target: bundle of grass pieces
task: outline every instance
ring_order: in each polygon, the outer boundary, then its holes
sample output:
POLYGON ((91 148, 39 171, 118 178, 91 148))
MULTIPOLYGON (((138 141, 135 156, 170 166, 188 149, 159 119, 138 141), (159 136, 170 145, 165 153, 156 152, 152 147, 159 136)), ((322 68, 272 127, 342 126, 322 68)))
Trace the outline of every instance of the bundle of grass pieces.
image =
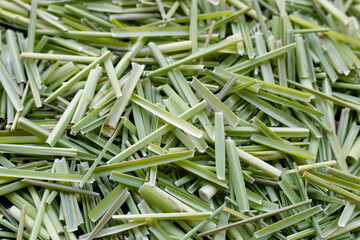
POLYGON ((47 1, 1 0, 0 120, 0 235, 2 239, 140 239, 180 240, 189 239, 290 239, 360 239, 360 95, 360 35, 359 28, 360 0, 258 0, 177 0, 47 1))

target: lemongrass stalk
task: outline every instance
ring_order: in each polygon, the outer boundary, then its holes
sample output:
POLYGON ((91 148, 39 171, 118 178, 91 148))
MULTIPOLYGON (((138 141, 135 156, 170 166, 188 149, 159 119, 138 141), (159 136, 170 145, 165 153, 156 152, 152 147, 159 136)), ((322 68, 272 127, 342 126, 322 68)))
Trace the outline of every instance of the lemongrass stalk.
POLYGON ((134 93, 131 98, 131 101, 135 103, 149 111, 153 113, 159 117, 163 119, 169 123, 194 136, 195 137, 200 138, 202 135, 202 131, 201 131, 195 127, 179 117, 177 117, 173 115, 159 107, 136 95, 134 93))
POLYGON ((183 240, 187 239, 192 236, 204 226, 209 223, 209 222, 223 211, 223 208, 227 205, 226 201, 225 203, 213 212, 209 217, 209 218, 203 221, 197 225, 190 231, 188 232, 182 237, 179 239, 183 240))
POLYGON ((24 229, 25 219, 26 205, 22 205, 21 213, 20 218, 18 229, 16 237, 17 240, 22 240, 24 235, 24 229))
POLYGON ((111 56, 110 56, 104 61, 104 65, 108 76, 114 91, 117 98, 121 97, 122 95, 120 87, 116 74, 115 69, 111 60, 111 56))
POLYGON ((312 202, 311 200, 307 200, 307 201, 300 202, 295 204, 284 207, 274 211, 247 218, 243 220, 232 223, 206 232, 202 232, 202 233, 198 235, 201 237, 209 235, 225 230, 235 227, 243 225, 247 223, 248 223, 260 220, 273 215, 278 214, 282 212, 290 210, 308 204, 312 202))
POLYGON ((94 61, 78 73, 69 80, 48 97, 45 100, 46 103, 49 103, 53 101, 59 96, 67 91, 78 82, 86 75, 90 72, 90 70, 97 66, 99 64, 106 60, 109 55, 110 55, 110 51, 106 51, 103 55, 101 55, 98 59, 94 61))
POLYGON ((18 83, 25 82, 26 82, 26 80, 23 63, 21 62, 20 58, 20 54, 19 47, 17 44, 16 38, 14 32, 10 29, 6 31, 6 38, 9 49, 9 53, 13 61, 13 66, 14 74, 18 83))
POLYGON ((123 56, 115 67, 115 70, 117 78, 119 78, 124 72, 127 69, 131 62, 131 59, 137 55, 147 40, 147 38, 145 37, 140 36, 137 40, 132 47, 130 51, 129 51, 123 56))
POLYGON ((20 150, 22 154, 27 155, 40 155, 57 156, 61 155, 69 157, 76 157, 77 153, 76 149, 62 148, 56 148, 37 146, 26 145, 14 144, 0 144, 0 151, 10 153, 19 153, 20 150))
POLYGON ((74 63, 70 62, 66 64, 65 64, 57 69, 52 74, 47 77, 49 78, 43 79, 43 82, 48 85, 49 84, 55 81, 62 76, 65 75, 75 68, 75 67, 74 63))
MULTIPOLYGON (((191 49, 191 41, 180 41, 182 42, 171 43, 161 44, 157 45, 157 46, 162 53, 169 53, 191 49)), ((151 54, 151 52, 150 48, 142 48, 138 53, 136 56, 139 57, 143 57, 151 54)))
POLYGON ((45 202, 50 193, 50 190, 46 189, 43 194, 41 202, 37 210, 38 210, 34 223, 32 230, 30 234, 30 240, 35 240, 37 239, 44 216, 45 210, 45 202))
MULTIPOLYGON (((331 30, 327 32, 324 32, 324 34, 332 37, 340 41, 360 47, 360 41, 356 39, 350 37, 335 31, 331 30)), ((291 21, 308 28, 315 28, 317 29, 322 27, 318 25, 311 23, 311 22, 301 18, 294 16, 289 16, 289 18, 291 21)))
POLYGON ((303 174, 303 178, 304 178, 310 181, 315 184, 317 184, 324 187, 328 189, 344 196, 351 200, 355 201, 356 202, 360 202, 360 197, 339 187, 336 186, 310 173, 305 171, 303 174))
MULTIPOLYGON (((91 70, 88 77, 86 84, 82 93, 71 121, 73 123, 78 123, 83 117, 85 113, 88 106, 93 98, 97 83, 101 75, 102 68, 99 66, 95 67, 97 68, 91 70)), ((65 114, 66 110, 65 112, 62 114, 65 114)), ((69 104, 68 109, 70 106, 69 104)))
MULTIPOLYGON (((15 219, 20 220, 21 212, 21 210, 14 206, 12 206, 8 211, 10 215, 14 217, 15 219)), ((25 220, 24 222, 25 228, 31 231, 34 227, 34 220, 27 215, 25 215, 25 220)), ((45 239, 50 239, 50 238, 48 233, 44 227, 40 226, 39 232, 39 236, 45 239)), ((30 240, 30 235, 29 238, 30 240)))
POLYGON ((127 189, 128 188, 125 188, 116 201, 110 207, 107 211, 99 221, 92 231, 89 234, 86 238, 88 240, 89 240, 93 239, 96 235, 104 226, 110 219, 111 217, 126 200, 130 195, 130 194, 127 189))
POLYGON ((76 94, 71 102, 67 107, 65 111, 58 122, 55 127, 50 134, 46 141, 46 142, 52 146, 54 146, 60 138, 67 126, 70 122, 77 108, 78 104, 83 92, 83 90, 79 90, 76 94))
POLYGON ((94 162, 91 166, 89 170, 86 173, 80 184, 80 187, 83 187, 84 185, 88 180, 91 176, 93 172, 94 171, 101 160, 112 143, 117 135, 121 128, 122 124, 118 126, 114 133, 110 138, 94 162))
MULTIPOLYGON (((161 209, 162 211, 170 213, 173 212, 187 212, 191 213, 195 212, 192 208, 177 199, 172 196, 168 194, 158 187, 154 186, 150 186, 150 184, 149 183, 145 183, 139 190, 140 195, 145 198, 148 202, 161 209)), ((201 228, 201 230, 211 229, 214 225, 213 223, 210 222, 201 228)), ((197 226, 198 222, 199 221, 191 220, 186 221, 192 226, 197 226)))
MULTIPOLYGON (((146 221, 140 221, 142 222, 133 221, 135 222, 131 222, 113 226, 105 228, 102 228, 95 236, 95 238, 100 238, 110 236, 124 232, 131 229, 145 225, 146 225, 150 222, 146 221)), ((86 240, 89 234, 84 234, 79 237, 80 240, 86 240)))
POLYGON ((130 186, 139 188, 140 187, 144 184, 144 180, 141 178, 140 178, 114 171, 111 171, 110 177, 109 179, 123 184, 126 186, 130 186))
POLYGON ((107 21, 106 21, 99 17, 95 15, 90 13, 90 12, 83 10, 71 5, 66 4, 65 7, 65 9, 77 15, 79 15, 97 23, 103 26, 110 28, 114 27, 115 26, 111 23, 107 21))
POLYGON ((314 154, 308 151, 295 146, 290 145, 281 141, 276 140, 265 137, 256 134, 252 134, 251 140, 257 143, 277 149, 296 156, 305 158, 309 160, 314 161, 314 154))
POLYGON ((198 51, 197 50, 198 41, 197 37, 198 23, 198 6, 197 8, 198 1, 192 0, 191 2, 190 21, 189 37, 191 42, 192 42, 192 54, 193 54, 198 51))
POLYGON ((213 198, 216 193, 220 190, 219 188, 213 185, 209 184, 204 184, 199 190, 199 195, 203 200, 208 201, 213 198))
POLYGON ((281 220, 275 223, 255 232, 254 235, 256 239, 263 237, 268 236, 278 231, 310 217, 322 211, 322 208, 319 206, 315 206, 317 207, 313 207, 301 212, 287 218, 281 220))
POLYGON ((206 218, 207 218, 213 213, 209 212, 185 212, 183 213, 159 213, 139 214, 118 215, 112 215, 113 219, 120 220, 132 220, 136 221, 153 220, 194 220, 192 219, 200 220, 206 218))
POLYGON ((39 53, 25 52, 19 55, 23 59, 43 60, 63 61, 69 61, 83 63, 90 63, 98 59, 97 57, 83 56, 71 55, 59 54, 39 53))
POLYGON ((65 181, 68 182, 81 182, 83 175, 69 174, 53 173, 41 171, 26 170, 10 169, 0 168, 0 175, 5 177, 24 178, 43 180, 65 181))
POLYGON ((225 134, 224 130, 223 113, 221 112, 216 112, 215 115, 215 151, 216 171, 217 177, 221 180, 225 180, 225 171, 226 167, 225 158, 225 134))
POLYGON ((23 105, 19 97, 20 90, 14 79, 13 79, 7 71, 7 70, 2 60, 0 60, 0 74, 2 86, 4 87, 6 93, 12 104, 17 111, 21 111, 23 109, 23 105))
POLYGON ((131 74, 129 77, 129 79, 125 85, 122 92, 124 93, 121 97, 116 100, 110 112, 103 125, 103 132, 110 136, 113 134, 126 106, 137 83, 138 82, 145 67, 144 65, 139 65, 134 63, 132 67, 133 67, 131 74))
POLYGON ((327 167, 331 167, 336 165, 337 163, 337 161, 328 161, 324 162, 316 163, 312 164, 296 166, 296 168, 292 170, 287 170, 284 172, 288 173, 292 173, 302 171, 307 171, 322 168, 327 167))
POLYGON ((100 196, 99 193, 80 189, 73 187, 68 186, 60 184, 46 182, 29 179, 23 179, 22 181, 29 184, 37 186, 39 186, 50 189, 54 189, 60 191, 74 193, 82 194, 91 196, 95 197, 99 197, 100 196))
POLYGON ((242 160, 248 164, 258 169, 275 178, 279 178, 281 172, 280 170, 265 162, 256 157, 255 157, 248 153, 238 148, 237 151, 240 158, 242 160))
POLYGON ((201 97, 205 99, 208 103, 214 110, 219 112, 222 111, 224 116, 224 120, 231 126, 234 127, 238 124, 239 120, 237 116, 224 104, 213 94, 198 80, 194 77, 192 83, 191 81, 191 85, 201 97))
POLYGON ((279 48, 261 55, 254 58, 235 65, 226 69, 227 71, 232 72, 238 72, 249 67, 254 66, 263 62, 267 61, 271 59, 279 56, 295 48, 295 43, 293 43, 280 48, 279 48))
POLYGON ((159 164, 174 162, 192 157, 194 153, 194 151, 184 151, 182 152, 178 152, 161 155, 148 157, 139 159, 132 160, 125 162, 110 164, 103 166, 97 167, 99 168, 94 169, 94 175, 102 175, 105 173, 110 173, 110 171, 114 171, 125 172, 136 170, 141 168, 155 166, 159 164))
POLYGON ((235 36, 231 36, 224 40, 205 49, 198 51, 195 53, 176 62, 170 64, 154 71, 148 74, 149 77, 155 76, 161 73, 166 72, 172 69, 190 61, 213 53, 230 46, 233 45, 242 40, 242 39, 241 35, 233 35, 235 36))
POLYGON ((248 198, 246 192, 245 184, 243 176, 242 169, 240 164, 238 152, 236 150, 236 146, 234 141, 229 138, 225 141, 226 143, 226 149, 229 168, 229 175, 234 188, 235 196, 236 197, 236 201, 241 212, 249 211, 250 210, 248 198))
POLYGON ((28 26, 28 37, 27 46, 26 48, 27 52, 33 52, 35 40, 35 33, 37 18, 37 13, 38 1, 36 0, 32 1, 31 1, 30 20, 30 22, 28 26))

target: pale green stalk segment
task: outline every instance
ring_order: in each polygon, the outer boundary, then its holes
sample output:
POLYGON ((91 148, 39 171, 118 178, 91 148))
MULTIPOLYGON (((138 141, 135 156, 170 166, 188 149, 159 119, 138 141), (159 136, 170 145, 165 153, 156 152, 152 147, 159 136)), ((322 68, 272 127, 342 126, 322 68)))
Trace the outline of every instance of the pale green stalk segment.
POLYGON ((347 173, 343 171, 330 167, 329 166, 326 170, 326 172, 334 176, 350 182, 358 184, 360 180, 360 177, 356 176, 357 175, 347 173))
POLYGON ((327 182, 327 181, 310 173, 305 171, 302 177, 306 179, 315 184, 317 184, 346 197, 349 199, 358 203, 360 202, 360 197, 354 194, 332 184, 327 182))
POLYGON ((348 202, 347 202, 341 214, 337 224, 338 224, 339 227, 345 227, 348 223, 351 217, 354 212, 356 205, 356 203, 348 202))
MULTIPOLYGON (((242 75, 237 75, 239 78, 239 80, 255 81, 257 83, 261 84, 260 88, 263 90, 286 97, 296 99, 301 101, 308 102, 315 97, 311 95, 311 94, 291 88, 271 83, 258 80, 254 78, 242 75)), ((226 71, 222 70, 224 71, 218 72, 221 73, 226 73, 226 71)), ((227 75, 229 76, 232 74, 228 72, 227 71, 227 75)), ((216 66, 215 71, 216 72, 218 68, 216 66)))
MULTIPOLYGON (((128 157, 135 152, 140 149, 144 147, 148 144, 155 140, 159 137, 170 131, 174 128, 176 128, 174 126, 169 124, 166 124, 156 130, 131 146, 118 154, 107 162, 108 164, 121 161, 122 160, 128 157)), ((183 120, 187 120, 194 116, 195 114, 204 109, 207 105, 205 101, 203 101, 182 114, 179 117, 183 119, 183 120)))
POLYGON ((257 96, 249 91, 245 90, 237 94, 240 96, 248 102, 255 106, 268 115, 290 127, 297 128, 301 128, 305 127, 302 123, 290 115, 266 102, 257 97, 257 96))
POLYGON ((215 156, 216 168, 216 172, 218 179, 223 180, 225 180, 225 171, 226 167, 225 154, 225 133, 224 128, 223 113, 221 112, 215 112, 215 156))
POLYGON ((336 18, 340 21, 345 25, 348 25, 349 21, 350 23, 350 18, 343 12, 331 2, 330 2, 327 0, 317 0, 318 4, 328 11, 332 16, 336 18))
POLYGON ((50 134, 46 141, 46 143, 51 144, 49 145, 54 146, 58 141, 67 127, 73 117, 73 116, 78 105, 78 104, 83 92, 83 90, 79 90, 76 94, 70 103, 67 107, 65 111, 62 115, 60 119, 57 123, 55 127, 50 134))
MULTIPOLYGON (((95 67, 97 68, 91 70, 90 72, 83 91, 81 95, 75 111, 72 118, 71 122, 74 123, 78 123, 83 117, 87 110, 88 106, 92 100, 95 92, 98 81, 100 79, 102 68, 99 66, 95 67)), ((69 104, 68 109, 70 106, 69 104)))
POLYGON ((293 43, 280 48, 279 48, 261 55, 254 58, 235 65, 226 69, 227 71, 232 72, 238 72, 247 68, 252 67, 263 62, 270 60, 273 58, 280 56, 285 53, 295 48, 295 43, 293 43))
POLYGON ((112 28, 111 31, 111 36, 115 38, 119 38, 140 37, 155 37, 172 36, 170 37, 179 36, 177 37, 184 36, 188 36, 189 34, 189 27, 187 26, 176 26, 158 27, 144 26, 138 27, 130 27, 112 28))
POLYGON ((102 217, 105 212, 110 208, 123 192, 123 191, 125 188, 120 184, 115 188, 98 203, 88 214, 88 216, 91 220, 91 221, 95 222, 102 217))
POLYGON ((109 56, 104 62, 105 69, 107 73, 109 80, 110 81, 114 91, 117 98, 121 97, 122 95, 120 87, 117 76, 115 70, 114 66, 111 60, 111 56, 109 56))
POLYGON ((77 155, 77 151, 76 149, 66 148, 49 147, 35 146, 19 144, 0 144, 0 152, 13 153, 17 153, 21 152, 21 154, 26 155, 38 155, 42 156, 46 155, 51 156, 57 156, 76 157, 77 155))
POLYGON ((226 202, 217 209, 213 212, 212 213, 208 218, 209 219, 204 220, 196 226, 190 231, 185 234, 180 240, 185 240, 192 236, 197 232, 204 226, 207 224, 213 219, 219 215, 223 210, 223 209, 227 204, 227 202, 226 202))
POLYGON ((196 0, 192 0, 191 2, 190 21, 189 37, 191 42, 192 42, 192 53, 193 55, 196 51, 197 53, 198 41, 197 37, 198 33, 198 6, 197 8, 198 1, 196 0))
POLYGON ((115 27, 113 24, 107 21, 106 21, 99 17, 95 15, 90 13, 90 12, 80 9, 71 5, 66 4, 65 7, 65 9, 77 15, 79 15, 95 22, 103 26, 110 28, 115 27))
POLYGON ((264 218, 272 216, 298 207, 308 204, 312 202, 312 200, 308 200, 306 201, 300 202, 295 204, 284 207, 277 210, 262 214, 257 215, 240 221, 229 224, 222 227, 219 227, 215 229, 199 234, 199 237, 202 237, 208 235, 214 234, 214 233, 229 229, 235 227, 239 226, 256 221, 264 219, 264 218))
MULTIPOLYGON (((227 2, 228 2, 232 5, 241 10, 246 9, 247 9, 250 7, 241 1, 237 0, 227 0, 227 2)), ((256 20, 258 20, 258 18, 257 14, 255 10, 251 9, 247 14, 251 17, 256 20)))
POLYGON ((16 111, 20 111, 23 109, 23 105, 20 99, 19 94, 19 89, 15 81, 10 75, 7 71, 5 65, 1 59, 0 61, 0 81, 3 87, 4 88, 8 98, 9 98, 16 111))
POLYGON ((286 170, 286 173, 292 173, 302 171, 306 171, 313 170, 326 167, 331 167, 336 165, 337 163, 337 161, 332 160, 334 161, 329 161, 316 163, 312 164, 296 166, 296 168, 292 170, 286 170))
MULTIPOLYGON (((219 21, 216 22, 214 26, 215 29, 221 26, 223 26, 227 23, 232 21, 240 16, 245 14, 252 10, 250 8, 246 8, 244 9, 239 11, 232 14, 232 15, 225 17, 219 21)), ((211 28, 211 24, 210 26, 204 28, 202 31, 203 32, 209 31, 211 28)))
POLYGON ((262 171, 270 176, 275 178, 279 178, 281 174, 281 172, 280 170, 252 155, 238 148, 237 147, 237 152, 241 160, 254 167, 262 171))
POLYGON ((66 82, 48 97, 45 100, 46 103, 50 103, 54 101, 59 96, 67 91, 72 87, 90 72, 90 70, 94 68, 99 64, 100 64, 107 59, 110 54, 110 51, 106 51, 105 53, 98 58, 83 69, 70 79, 66 82))
POLYGON ((225 180, 219 180, 216 175, 216 174, 209 170, 205 168, 190 161, 186 160, 182 160, 182 161, 175 162, 176 165, 186 170, 191 173, 200 177, 217 185, 221 187, 226 189, 228 188, 227 181, 225 180))
POLYGON ((233 35, 218 43, 209 46, 205 49, 200 50, 193 54, 178 61, 151 72, 147 74, 150 77, 152 77, 168 71, 190 61, 213 53, 233 45, 242 40, 242 36, 240 35, 233 35))
POLYGON ((131 101, 135 103, 145 109, 156 115, 160 118, 173 125, 190 134, 195 137, 200 138, 202 137, 203 132, 191 124, 184 120, 179 117, 177 117, 170 113, 157 106, 146 100, 135 94, 133 94, 131 98, 131 101))
POLYGON ((123 95, 115 101, 115 102, 110 112, 103 125, 103 131, 108 134, 107 135, 111 136, 113 134, 126 106, 128 103, 135 87, 140 78, 145 67, 144 65, 139 65, 135 63, 133 63, 131 74, 128 80, 123 88, 123 95))
POLYGON ((287 81, 295 86, 305 90, 308 92, 325 99, 330 101, 334 103, 335 104, 345 107, 347 107, 351 109, 359 112, 360 111, 360 107, 352 103, 345 101, 342 100, 338 98, 334 97, 331 96, 317 90, 309 88, 293 81, 289 80, 287 81))
POLYGON ((272 138, 279 141, 283 141, 276 133, 270 130, 261 120, 256 117, 255 116, 252 120, 253 124, 262 131, 262 133, 266 135, 267 137, 272 138))
POLYGON ((117 220, 132 220, 136 221, 151 220, 183 220, 204 219, 209 217, 213 213, 209 212, 186 212, 184 213, 159 213, 139 214, 118 215, 113 215, 113 218, 117 220))
POLYGON ((226 150, 229 168, 229 175, 230 183, 232 183, 233 187, 235 193, 236 201, 241 212, 250 211, 250 208, 248 199, 244 180, 242 170, 239 159, 239 156, 236 147, 235 142, 229 138, 225 141, 226 143, 226 150))
POLYGON ((322 208, 319 206, 315 206, 317 207, 313 207, 301 212, 287 218, 281 220, 273 224, 263 228, 259 230, 254 233, 254 237, 257 239, 268 236, 281 230, 292 225, 304 220, 322 211, 322 208))
POLYGON ((7 177, 21 178, 25 178, 43 180, 52 180, 56 181, 73 182, 81 182, 81 181, 83 177, 82 175, 71 174, 53 173, 42 171, 25 170, 11 169, 0 168, 0 176, 7 177))
POLYGON ((100 161, 101 161, 105 154, 108 150, 120 130, 123 124, 119 124, 117 128, 114 133, 109 139, 98 156, 95 160, 91 166, 87 171, 79 186, 82 187, 83 187, 86 182, 88 182, 88 180, 91 176, 93 172, 96 168, 100 161))
POLYGON ((59 191, 66 192, 82 194, 91 196, 95 197, 99 197, 100 196, 99 193, 85 190, 80 189, 73 187, 72 187, 65 185, 47 182, 40 181, 29 179, 23 179, 22 181, 29 184, 46 188, 50 189, 54 189, 59 191))
POLYGON ((25 52, 19 55, 23 59, 42 60, 62 61, 70 61, 82 63, 90 63, 98 59, 98 57, 83 56, 77 55, 54 54, 47 53, 39 53, 25 52))
POLYGON ((130 51, 126 52, 124 56, 123 56, 115 67, 116 77, 119 78, 125 71, 129 66, 131 62, 131 59, 135 57, 139 52, 142 48, 147 40, 147 38, 145 37, 140 36, 136 41, 132 47, 130 51))
POLYGON ((33 52, 35 40, 35 34, 37 19, 37 14, 38 0, 32 0, 31 3, 30 18, 30 22, 28 26, 28 38, 26 47, 26 51, 29 52, 33 52))
POLYGON ((38 235, 41 227, 45 212, 45 202, 50 193, 50 190, 46 189, 43 194, 41 202, 37 210, 38 211, 34 222, 34 225, 30 234, 30 236, 29 240, 34 240, 38 239, 38 235))
POLYGON ((219 112, 223 112, 224 119, 230 126, 235 127, 239 122, 240 121, 238 117, 220 100, 208 89, 198 80, 194 77, 192 83, 191 81, 191 85, 202 98, 207 101, 207 102, 214 110, 219 112))
POLYGON ((107 211, 99 221, 92 231, 89 234, 86 239, 86 240, 90 240, 94 238, 96 235, 104 226, 110 219, 113 214, 118 210, 130 195, 130 194, 126 187, 116 200, 110 207, 107 211))
MULTIPOLYGON (((101 229, 95 236, 95 238, 100 238, 110 236, 124 232, 128 230, 132 230, 133 229, 141 226, 146 225, 150 222, 146 221, 143 221, 141 222, 133 221, 135 222, 131 222, 113 226, 101 229)), ((88 234, 83 234, 85 235, 81 235, 79 239, 82 240, 88 239, 87 238, 88 234)))
POLYGON ((137 188, 141 187, 144 183, 144 179, 140 178, 130 175, 114 171, 111 171, 110 178, 108 179, 115 181, 116 181, 126 186, 136 187, 137 188))
MULTIPOLYGON (((21 214, 21 210, 16 207, 17 206, 12 206, 8 211, 10 215, 19 221, 20 219, 21 214)), ((30 217, 27 215, 25 215, 25 228, 29 230, 30 231, 33 229, 34 225, 34 219, 30 217)), ((43 226, 40 226, 39 235, 42 238, 46 239, 50 239, 50 238, 49 234, 43 226)), ((30 236, 29 237, 30 239, 30 236)))
MULTIPOLYGON (((341 41, 355 46, 360 47, 360 40, 356 39, 332 30, 331 30, 327 32, 324 32, 324 34, 332 37, 339 41, 341 41)), ((289 16, 289 20, 290 20, 295 23, 308 28, 317 29, 322 27, 318 25, 304 19, 294 16, 289 16)))
POLYGON ((324 116, 324 113, 320 112, 315 109, 311 107, 304 106, 304 105, 287 99, 271 94, 272 93, 267 93, 263 91, 259 91, 258 94, 259 97, 266 100, 286 106, 297 109, 309 115, 313 115, 317 117, 320 116, 320 117, 324 116))
MULTIPOLYGON (((282 138, 298 137, 302 138, 303 137, 308 137, 309 135, 309 130, 306 128, 300 128, 280 127, 268 127, 269 130, 273 132, 277 135, 282 138)), ((243 137, 251 137, 251 135, 257 133, 255 134, 262 132, 258 128, 251 126, 239 126, 234 128, 227 126, 226 125, 225 130, 226 134, 230 136, 243 137)))
POLYGON ((306 159, 313 161, 315 161, 315 155, 312 153, 308 151, 284 142, 272 139, 255 134, 254 133, 251 137, 251 141, 253 141, 257 143, 277 149, 286 153, 292 154, 292 155, 305 158, 306 159))
MULTIPOLYGON (((161 53, 169 53, 179 51, 188 50, 192 48, 192 44, 191 41, 182 41, 178 42, 162 44, 157 45, 157 46, 161 53)), ((150 48, 146 47, 147 48, 142 48, 136 56, 139 57, 144 57, 151 54, 151 52, 150 48)))
POLYGON ((127 172, 136 170, 147 167, 154 166, 161 164, 165 164, 167 163, 174 162, 192 157, 194 153, 194 151, 185 151, 183 152, 177 152, 163 155, 153 156, 145 158, 137 159, 124 162, 97 167, 94 171, 94 175, 104 174, 105 173, 109 173, 112 171, 127 172))
POLYGON ((21 213, 20 218, 18 229, 16 237, 16 240, 22 240, 24 236, 24 230, 25 220, 26 206, 28 205, 22 205, 21 213))
MULTIPOLYGON (((176 198, 172 196, 156 186, 152 186, 148 183, 146 183, 139 188, 139 194, 150 204, 160 209, 164 212, 169 213, 188 212, 192 213, 197 212, 193 208, 185 204, 176 198)), ((210 222, 201 228, 201 230, 205 231, 213 228, 217 225, 211 222, 210 222)), ((193 220, 189 220, 185 222, 188 223, 192 228, 199 224, 199 221, 193 220)))
POLYGON ((5 34, 6 36, 6 40, 8 45, 9 51, 9 53, 11 57, 13 62, 13 66, 14 74, 18 83, 24 83, 26 82, 26 78, 22 61, 20 59, 20 50, 18 45, 17 44, 16 38, 14 33, 12 30, 8 29, 5 34))

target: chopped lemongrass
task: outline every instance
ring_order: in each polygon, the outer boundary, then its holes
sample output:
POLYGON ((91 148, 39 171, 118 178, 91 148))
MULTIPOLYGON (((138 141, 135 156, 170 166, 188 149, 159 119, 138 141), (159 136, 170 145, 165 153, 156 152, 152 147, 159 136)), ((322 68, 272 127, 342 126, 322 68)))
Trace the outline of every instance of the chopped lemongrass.
POLYGON ((359 237, 360 168, 359 93, 360 65, 359 0, 334 1, 330 0, 287 1, 197 0, 168 1, 162 0, 91 1, 3 0, 0 5, 0 147, 0 238, 35 239, 159 239, 163 240, 211 238, 217 240, 236 239, 347 239, 359 237))

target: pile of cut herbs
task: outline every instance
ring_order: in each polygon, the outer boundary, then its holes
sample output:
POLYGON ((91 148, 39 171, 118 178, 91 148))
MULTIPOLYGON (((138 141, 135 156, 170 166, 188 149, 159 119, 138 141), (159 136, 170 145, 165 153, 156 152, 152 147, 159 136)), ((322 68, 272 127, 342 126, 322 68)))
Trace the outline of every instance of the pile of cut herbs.
POLYGON ((360 0, 123 0, 89 1, 67 0, 0 0, 0 231, 0 239, 82 240, 99 239, 158 239, 163 240, 208 239, 221 240, 288 239, 360 239, 360 33, 359 28, 360 0))

